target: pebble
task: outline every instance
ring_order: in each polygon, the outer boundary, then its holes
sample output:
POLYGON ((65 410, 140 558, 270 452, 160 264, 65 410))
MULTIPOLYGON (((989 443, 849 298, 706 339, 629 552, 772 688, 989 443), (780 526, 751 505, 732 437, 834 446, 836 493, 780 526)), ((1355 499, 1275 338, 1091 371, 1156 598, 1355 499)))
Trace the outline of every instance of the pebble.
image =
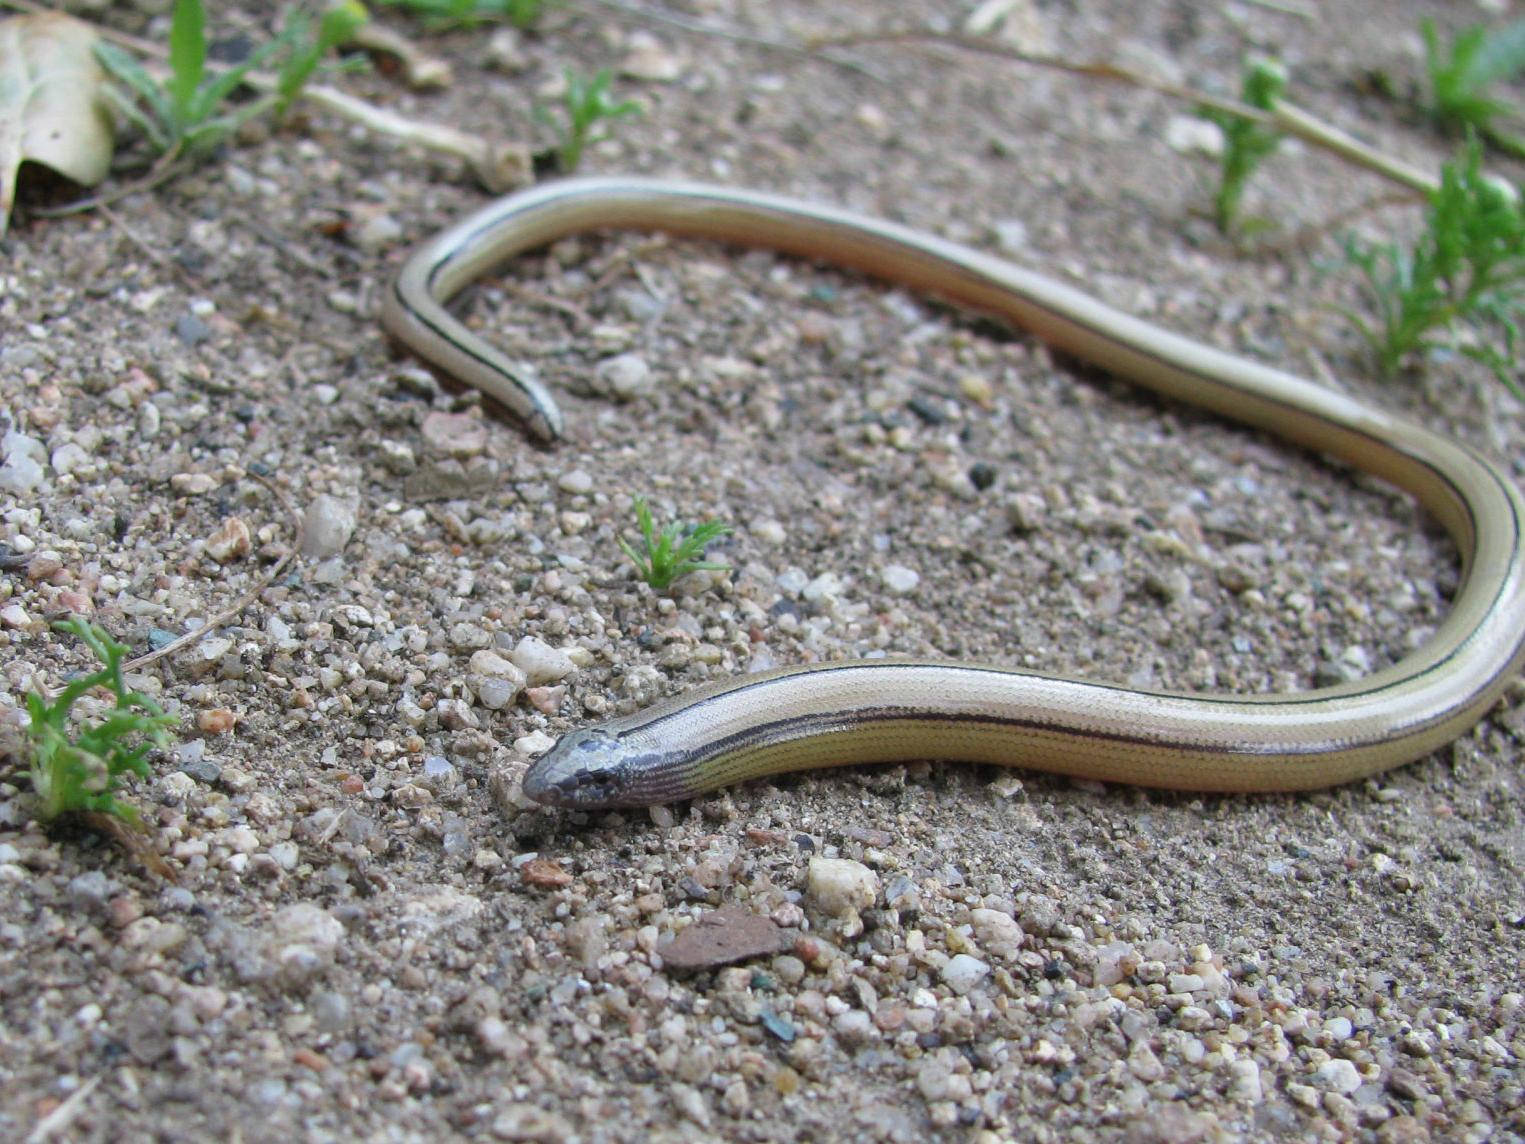
POLYGON ((478 456, 485 452, 487 443, 487 429, 481 418, 471 414, 434 411, 425 417, 421 427, 421 434, 427 449, 436 455, 465 460, 478 456))
POLYGON ((531 686, 554 683, 576 673, 577 669, 575 663, 567 653, 552 647, 534 636, 525 636, 514 648, 509 657, 512 664, 522 672, 526 682, 531 686))
POLYGON ((969 915, 976 937, 982 948, 991 954, 1004 960, 1014 960, 1020 952, 1025 939, 1024 931, 1010 915, 994 909, 976 908, 969 915))
POLYGON ((172 491, 183 496, 195 496, 204 495, 213 491, 219 487, 218 481, 209 474, 196 472, 183 472, 172 475, 169 482, 172 491))
POLYGON ((492 1136, 499 1140, 540 1144, 555 1144, 575 1138, 571 1124, 558 1114, 528 1103, 518 1103, 507 1106, 496 1113, 491 1123, 492 1136))
POLYGON ((1324 1032, 1337 1041, 1343 1041, 1348 1039, 1353 1035, 1354 1029, 1353 1024, 1350 1019, 1342 1016, 1337 1016, 1325 1021, 1323 1026, 1324 1032))
POLYGON ((226 734, 232 731, 236 725, 238 718, 236 713, 227 708, 216 708, 198 712, 196 719, 198 729, 204 733, 217 735, 226 734))
POLYGON ((348 543, 358 522, 358 506, 356 502, 342 500, 327 494, 319 494, 309 505, 304 516, 301 551, 306 558, 321 559, 338 555, 348 543))
POLYGON ((1251 1104, 1259 1104, 1264 1098, 1263 1084, 1259 1065, 1253 1059, 1241 1058, 1230 1062, 1228 1066, 1230 1081, 1228 1096, 1232 1099, 1251 1104))
POLYGON ((691 972, 730 964, 755 957, 776 955, 794 946, 795 933, 779 926, 771 919, 740 906, 726 906, 705 914, 659 949, 665 968, 678 972, 691 972))
POLYGON ((603 360, 595 368, 595 380, 600 391, 623 401, 629 401, 648 395, 654 391, 656 382, 651 370, 644 357, 632 351, 603 360))
POLYGON ((1312 1075, 1313 1085, 1322 1090, 1347 1095, 1353 1092, 1363 1084, 1360 1074, 1352 1062, 1343 1058, 1331 1058, 1319 1066, 1312 1075))
POLYGON ((1195 153, 1215 157, 1222 154, 1225 143, 1223 131, 1217 124, 1194 116, 1174 115, 1167 121, 1164 134, 1166 145, 1180 153, 1195 153))
POLYGON ((993 227, 996 247, 1003 253, 1021 255, 1029 250, 1029 233, 1026 224, 1020 220, 1013 219, 996 221, 993 227))
POLYGON ((682 77, 686 66, 683 58, 672 51, 654 36, 643 30, 638 30, 630 34, 627 51, 620 63, 619 69, 621 74, 630 78, 659 83, 671 83, 682 77))
POLYGON ((800 589, 801 598, 808 602, 815 603, 839 599, 845 586, 841 578, 833 572, 827 572, 819 575, 805 583, 800 589))
POLYGON ((272 915, 266 929, 267 949, 289 985, 300 986, 324 972, 332 962, 339 945, 345 934, 344 926, 326 910, 310 903, 298 902, 281 908, 272 915))
POLYGON ((594 487, 593 479, 589 473, 579 468, 559 475, 556 484, 562 491, 575 495, 585 495, 593 491, 594 487))
POLYGON ((237 516, 227 518, 217 530, 206 539, 204 546, 206 553, 219 563, 225 563, 247 556, 252 548, 252 537, 247 523, 237 516))
POLYGON ((919 584, 919 574, 910 568, 897 564, 889 564, 882 568, 880 574, 882 582, 887 592, 894 596, 904 596, 914 592, 919 584))
POLYGON ((807 895, 820 910, 830 916, 839 917, 871 907, 878 897, 880 886, 879 876, 862 863, 849 859, 814 857, 810 860, 807 875, 807 895))
POLYGON ((990 972, 990 965, 971 955, 960 953, 952 957, 940 970, 940 977, 954 992, 961 996, 966 994, 981 982, 990 972))
POLYGON ((76 474, 87 475, 93 470, 93 462, 89 453, 76 442, 68 442, 53 451, 50 460, 53 470, 60 475, 76 474))
POLYGON ((555 861, 543 858, 534 858, 524 863, 520 868, 520 875, 525 884, 542 889, 559 889, 570 885, 574 879, 572 874, 564 869, 555 861))

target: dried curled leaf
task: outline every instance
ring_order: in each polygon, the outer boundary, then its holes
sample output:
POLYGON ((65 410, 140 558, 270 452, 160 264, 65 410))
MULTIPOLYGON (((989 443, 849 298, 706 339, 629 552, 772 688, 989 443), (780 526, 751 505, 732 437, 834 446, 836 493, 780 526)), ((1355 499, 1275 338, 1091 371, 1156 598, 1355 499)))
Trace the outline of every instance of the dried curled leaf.
POLYGON ((16 180, 21 163, 29 160, 46 166, 84 186, 97 185, 108 174, 113 146, 111 118, 103 96, 104 75, 93 53, 98 36, 91 26, 61 13, 42 13, 19 16, 0 22, 0 237, 4 233, 14 201, 16 180))

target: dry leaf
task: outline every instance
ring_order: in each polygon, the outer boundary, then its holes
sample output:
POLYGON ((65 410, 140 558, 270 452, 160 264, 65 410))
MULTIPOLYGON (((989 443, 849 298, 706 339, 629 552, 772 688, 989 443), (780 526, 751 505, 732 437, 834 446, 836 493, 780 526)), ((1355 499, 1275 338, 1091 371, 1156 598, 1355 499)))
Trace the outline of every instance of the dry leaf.
POLYGON ((111 118, 102 94, 104 75, 93 54, 98 35, 90 25, 60 13, 23 14, 0 23, 0 237, 4 232, 13 203, 18 170, 25 160, 40 163, 86 187, 102 182, 109 170, 113 146, 111 118))

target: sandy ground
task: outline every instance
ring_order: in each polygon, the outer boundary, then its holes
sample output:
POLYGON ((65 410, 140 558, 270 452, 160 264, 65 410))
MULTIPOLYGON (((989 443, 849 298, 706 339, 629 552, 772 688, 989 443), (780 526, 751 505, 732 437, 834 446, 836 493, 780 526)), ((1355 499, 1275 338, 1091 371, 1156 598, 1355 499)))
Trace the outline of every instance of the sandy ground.
MULTIPOLYGON (((1146 686, 1251 692, 1308 687, 1395 660, 1443 614, 1458 571, 1452 546, 1403 496, 1273 442, 1053 359, 1041 346, 908 293, 773 255, 622 234, 564 242, 474 291, 464 313, 565 395, 568 439, 552 449, 389 348, 375 321, 380 292, 413 243, 486 200, 463 170, 322 115, 304 115, 107 214, 17 221, 0 260, 0 420, 41 447, 42 482, 1 492, 0 717, 15 744, 23 694, 87 666, 46 621, 82 608, 139 652, 192 628, 254 587, 309 520, 306 552, 232 622, 135 679, 183 719, 178 743, 135 794, 175 883, 95 835, 42 830, 18 764, 0 792, 0 1134, 8 1138, 322 1140, 1516 1139, 1525 1134, 1521 965, 1525 958, 1525 836, 1519 815, 1522 691, 1450 749, 1374 780, 1297 797, 1188 797, 961 765, 849 770, 757 783, 667 810, 578 815, 534 809, 517 790, 528 756, 567 728, 747 668, 889 652, 983 659, 1146 686), (723 518, 737 530, 713 551, 733 566, 660 595, 635 582, 614 538, 633 535, 633 495, 667 518, 723 518), (665 943, 722 905, 778 923, 774 953, 679 974, 665 943), (646 378, 650 392, 624 403, 603 395, 614 376, 646 378), (541 671, 520 693, 505 658, 541 671)), ((1286 146, 1252 187, 1247 209, 1270 224, 1253 252, 1222 241, 1205 218, 1213 165, 1175 138, 1191 108, 1140 91, 940 49, 894 46, 806 56, 573 5, 524 38, 463 31, 426 39, 456 74, 447 90, 415 95, 381 70, 337 81, 374 102, 495 138, 549 140, 530 114, 564 69, 622 65, 670 77, 618 81, 647 110, 589 153, 584 170, 684 175, 841 203, 996 251, 1201 340, 1314 377, 1453 433, 1521 472, 1525 422, 1508 393, 1458 359, 1380 386, 1333 306, 1359 304, 1335 241, 1350 211, 1371 234, 1412 229, 1412 208, 1361 209, 1390 187, 1307 146, 1286 146)), ((1024 42, 1230 90, 1246 50, 1279 51, 1301 103, 1410 162, 1434 169, 1448 150, 1409 109, 1373 94, 1376 71, 1410 84, 1426 4, 1326 3, 1313 19, 1258 4, 1145 3, 1042 6, 1021 22, 1024 42)), ((777 40, 878 27, 884 5, 699 0, 682 15, 777 40)), ((905 13, 957 29, 966 8, 938 2, 905 13)), ((219 31, 258 30, 255 5, 217 15, 219 31)), ((163 39, 162 24, 122 5, 121 27, 163 39)))

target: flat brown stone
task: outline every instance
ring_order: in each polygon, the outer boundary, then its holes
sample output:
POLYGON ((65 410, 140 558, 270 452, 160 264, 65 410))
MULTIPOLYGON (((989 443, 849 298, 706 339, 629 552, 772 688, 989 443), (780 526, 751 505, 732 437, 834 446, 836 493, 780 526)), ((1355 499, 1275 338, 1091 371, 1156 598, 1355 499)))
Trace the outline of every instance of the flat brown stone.
POLYGON ((781 928, 770 919, 739 906, 726 906, 706 914, 660 949, 665 968, 677 972, 689 972, 730 964, 750 958, 778 953, 791 947, 795 936, 794 932, 781 928))

